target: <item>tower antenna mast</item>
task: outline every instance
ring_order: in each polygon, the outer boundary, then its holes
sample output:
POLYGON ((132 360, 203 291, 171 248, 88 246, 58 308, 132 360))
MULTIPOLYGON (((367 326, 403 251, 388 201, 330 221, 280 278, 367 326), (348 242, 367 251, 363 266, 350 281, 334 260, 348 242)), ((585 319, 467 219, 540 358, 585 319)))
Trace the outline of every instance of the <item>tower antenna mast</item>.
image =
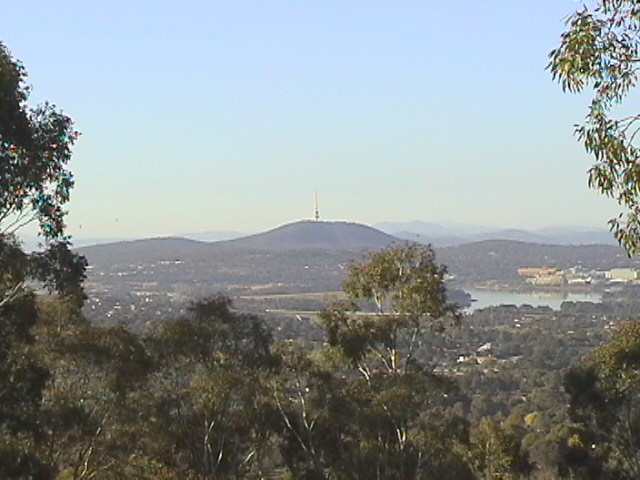
POLYGON ((316 190, 315 199, 315 208, 314 217, 315 221, 320 221, 319 206, 318 196, 316 190))

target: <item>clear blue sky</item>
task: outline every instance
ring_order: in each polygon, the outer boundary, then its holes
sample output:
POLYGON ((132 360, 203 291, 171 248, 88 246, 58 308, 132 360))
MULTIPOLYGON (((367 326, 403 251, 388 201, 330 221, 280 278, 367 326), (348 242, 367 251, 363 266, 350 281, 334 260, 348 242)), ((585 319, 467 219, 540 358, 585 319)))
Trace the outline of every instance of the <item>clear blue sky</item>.
POLYGON ((78 236, 143 236, 212 230, 256 231, 312 215, 314 191, 319 191, 322 217, 369 223, 400 220, 453 221, 528 229, 561 224, 603 226, 617 211, 615 203, 586 188, 586 173, 591 161, 573 137, 573 127, 586 113, 587 98, 564 95, 545 70, 548 51, 557 45, 565 16, 581 5, 573 0, 464 0, 460 1, 398 0, 273 1, 115 0, 4 0, 0 20, 1 39, 29 70, 34 102, 49 99, 74 118, 81 133, 72 164, 77 183, 68 218, 71 232, 78 236))

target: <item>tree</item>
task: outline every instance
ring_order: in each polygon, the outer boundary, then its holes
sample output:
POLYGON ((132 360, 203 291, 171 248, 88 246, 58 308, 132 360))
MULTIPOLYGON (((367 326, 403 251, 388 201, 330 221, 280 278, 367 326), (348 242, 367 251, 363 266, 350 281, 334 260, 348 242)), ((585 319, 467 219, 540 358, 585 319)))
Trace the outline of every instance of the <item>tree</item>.
POLYGON ((72 299, 39 301, 39 320, 32 332, 37 340, 31 348, 52 376, 43 392, 38 421, 40 426, 39 438, 40 456, 59 477, 77 480, 99 477, 110 473, 115 477, 138 451, 140 428, 138 421, 141 411, 137 411, 136 395, 144 386, 152 364, 139 338, 120 326, 99 326, 90 324, 81 314, 72 299))
POLYGON ((640 321, 625 323, 618 329, 610 342, 598 348, 579 365, 571 369, 566 376, 565 387, 570 397, 571 414, 574 421, 585 428, 592 448, 589 461, 593 463, 602 458, 613 478, 640 478, 640 321))
POLYGON ((308 479, 407 479, 452 478, 460 480, 472 477, 459 446, 467 440, 468 426, 463 419, 455 415, 449 407, 460 396, 454 384, 445 378, 425 372, 373 372, 368 381, 332 348, 312 352, 292 341, 280 344, 278 350, 282 358, 282 368, 273 376, 268 388, 271 401, 271 428, 278 441, 280 457, 293 478, 308 479))
POLYGON ((37 421, 43 393, 51 374, 31 349, 34 340, 33 329, 40 319, 35 296, 29 282, 35 280, 41 281, 51 290, 73 299, 77 309, 84 298, 81 287, 86 263, 84 259, 69 250, 69 237, 65 235, 64 208, 73 185, 73 177, 66 167, 71 155, 71 148, 77 136, 70 119, 48 103, 33 107, 27 105, 30 88, 25 85, 26 72, 20 62, 13 59, 5 46, 0 42, 0 466, 0 477, 5 478, 48 478, 54 474, 37 455, 37 445, 43 425, 37 421), (15 234, 19 228, 35 220, 47 246, 47 250, 34 254, 23 253, 15 234))
MULTIPOLYGON (((0 41, 0 242, 6 251, 17 245, 15 234, 20 228, 34 221, 38 222, 39 232, 48 248, 43 252, 28 257, 17 280, 0 291, 0 304, 27 292, 25 279, 32 278, 45 282, 51 289, 66 294, 80 294, 80 286, 84 277, 85 259, 69 251, 70 239, 65 232, 65 205, 69 200, 74 181, 67 165, 71 157, 71 149, 78 136, 71 119, 50 103, 30 107, 27 102, 31 89, 26 84, 27 73, 20 62, 12 58, 8 49, 0 41)), ((19 255, 15 247, 12 253, 19 255)))
POLYGON ((259 429, 262 379, 269 370, 277 366, 277 358, 271 351, 271 332, 258 317, 232 312, 230 299, 222 296, 216 296, 193 303, 184 317, 160 325, 149 340, 150 349, 156 360, 157 370, 150 379, 146 409, 150 421, 146 423, 149 454, 156 461, 181 472, 180 478, 243 478, 254 468, 260 468, 262 440, 259 429))
POLYGON ((568 30, 562 35, 560 46, 551 52, 549 66, 552 76, 560 82, 564 91, 576 93, 589 88, 594 92, 589 111, 583 124, 576 126, 576 134, 586 149, 595 159, 595 164, 589 169, 589 185, 601 193, 615 199, 624 209, 619 216, 610 220, 609 224, 617 239, 630 255, 640 253, 640 154, 637 135, 640 130, 640 114, 617 114, 624 99, 635 87, 638 75, 640 36, 640 4, 635 0, 597 0, 593 9, 585 7, 567 19, 568 30))
POLYGON ((492 420, 484 418, 471 434, 471 444, 468 450, 468 460, 472 467, 478 480, 514 480, 529 473, 531 467, 520 450, 520 445, 517 439, 503 428, 492 420))
POLYGON ((325 329, 329 349, 314 357, 300 352, 283 355, 285 372, 273 390, 273 395, 284 424, 281 434, 285 439, 282 457, 295 478, 318 479, 338 478, 353 479, 384 478, 388 479, 469 478, 471 474, 456 446, 467 439, 467 423, 451 413, 450 408, 460 397, 457 387, 450 379, 436 374, 415 358, 427 331, 441 331, 448 322, 457 323, 460 317, 456 306, 447 302, 444 280, 445 269, 437 264, 432 248, 407 245, 388 248, 370 255, 365 262, 351 264, 343 289, 349 298, 347 303, 334 305, 320 313, 320 320, 325 329))
POLYGON ((414 355, 426 330, 442 331, 447 322, 458 325, 461 317, 456 305, 448 302, 444 280, 446 268, 436 263, 432 248, 413 245, 395 246, 372 254, 365 263, 354 263, 350 266, 347 279, 343 288, 350 301, 337 305, 322 312, 321 320, 326 329, 328 344, 339 348, 348 359, 366 376, 370 371, 366 357, 372 357, 381 367, 390 372, 406 372, 416 365, 414 355), (357 302, 373 304, 373 315, 357 312, 357 302))
POLYGON ((25 85, 26 71, 20 62, 14 60, 5 46, 0 43, 0 234, 13 233, 20 227, 34 220, 38 221, 41 232, 46 239, 64 239, 64 205, 68 200, 74 183, 72 174, 66 167, 71 157, 71 148, 78 135, 73 126, 72 120, 48 103, 31 108, 26 104, 31 89, 25 85))

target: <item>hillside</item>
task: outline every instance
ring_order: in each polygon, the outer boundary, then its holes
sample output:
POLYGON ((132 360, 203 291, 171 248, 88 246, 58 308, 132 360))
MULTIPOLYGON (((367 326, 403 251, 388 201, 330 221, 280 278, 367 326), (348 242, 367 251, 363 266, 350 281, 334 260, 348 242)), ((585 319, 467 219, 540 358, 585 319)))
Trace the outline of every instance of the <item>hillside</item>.
MULTIPOLYGON (((214 291, 239 291, 258 288, 280 293, 304 291, 308 292, 339 290, 345 274, 345 267, 350 261, 361 259, 363 252, 392 243, 396 239, 365 226, 343 223, 298 222, 257 235, 227 242, 206 243, 176 238, 153 239, 101 245, 79 249, 87 257, 91 267, 88 282, 100 290, 127 294, 142 285, 155 285, 154 290, 162 294, 174 291, 197 291, 202 294, 214 291)), ((640 258, 629 259, 620 247, 604 245, 567 246, 534 244, 509 240, 472 242, 461 246, 436 249, 437 262, 447 265, 449 272, 465 285, 490 280, 509 282, 517 278, 517 269, 526 266, 543 266, 563 268, 580 265, 590 269, 605 269, 624 266, 640 267, 640 258)))
POLYGON ((593 269, 605 269, 629 266, 640 267, 640 257, 629 258, 621 247, 608 245, 552 245, 532 243, 510 240, 485 240, 457 246, 437 249, 438 261, 448 266, 450 271, 461 279, 474 281, 491 280, 501 280, 506 281, 517 278, 517 268, 528 266, 544 266, 562 268, 581 266, 593 269))
MULTIPOLYGON (((147 322, 151 316, 177 314, 186 301, 220 292, 233 296, 239 309, 256 313, 274 309, 314 310, 333 300, 324 294, 340 290, 350 262, 361 260, 366 245, 375 245, 374 241, 382 243, 389 238, 351 224, 328 225, 303 225, 293 224, 264 234, 228 242, 207 243, 177 238, 165 238, 100 245, 78 250, 86 255, 91 266, 85 283, 91 302, 87 309, 93 319, 103 319, 126 306, 128 322, 147 322), (324 236, 309 238, 308 233, 320 230, 324 236), (361 240, 359 248, 346 248, 357 244, 356 239, 361 240), (306 298, 306 293, 319 294, 306 298)), ((544 266, 564 268, 579 265, 592 269, 606 269, 621 266, 639 267, 640 259, 629 259, 620 248, 605 245, 569 246, 545 245, 505 240, 476 242, 460 246, 436 249, 437 262, 448 266, 448 270, 458 280, 449 286, 457 288, 490 281, 502 283, 518 283, 517 268, 525 266, 544 266)))
POLYGON ((183 238, 169 237, 155 238, 107 243, 78 248, 78 252, 86 256, 90 264, 96 265, 112 265, 155 262, 162 260, 180 260, 206 257, 211 250, 211 244, 204 242, 183 238))
POLYGON ((259 250, 299 250, 312 249, 345 250, 378 249, 400 241, 399 239, 371 227, 356 223, 346 222, 330 222, 300 221, 281 226, 265 232, 228 241, 216 242, 215 245, 220 248, 259 250))
MULTIPOLYGON (((243 256, 242 252, 250 251, 255 252, 271 253, 286 252, 288 257, 293 252, 307 252, 315 250, 338 252, 361 252, 367 250, 376 250, 402 240, 370 227, 356 223, 300 221, 284 225, 262 233, 225 241, 206 242, 182 238, 167 237, 109 243, 79 248, 78 251, 87 257, 91 265, 107 266, 154 263, 160 261, 172 261, 176 260, 192 262, 197 266, 198 262, 207 265, 213 261, 217 264, 232 263, 243 256)), ((315 256, 317 254, 303 253, 295 257, 315 256)), ((277 276, 277 272, 272 273, 277 276)))
POLYGON ((408 222, 384 222, 373 225, 374 227, 394 236, 415 241, 424 244, 429 243, 436 247, 456 246, 468 243, 489 240, 510 240, 551 245, 593 245, 597 244, 618 245, 611 232, 605 229, 575 226, 562 226, 550 227, 534 230, 508 229, 484 226, 461 224, 450 222, 433 223, 416 221, 408 222))
MULTIPOLYGON (((222 271, 243 272, 243 277, 257 275, 256 267, 260 264, 260 276, 278 278, 294 265, 324 264, 323 258, 332 259, 327 262, 334 265, 359 257, 363 251, 379 249, 402 240, 366 226, 347 222, 316 222, 304 221, 285 225, 263 233, 232 240, 209 243, 181 238, 160 238, 112 243, 81 248, 77 250, 86 256, 91 264, 100 268, 178 260, 189 264, 191 273, 197 279, 214 278, 222 271)), ((551 245, 509 240, 484 240, 451 247, 436 248, 438 261, 448 266, 450 272, 462 279, 474 281, 490 279, 508 280, 517 276, 516 269, 523 266, 551 266, 562 268, 578 265, 595 269, 604 269, 622 266, 640 266, 638 256, 630 260, 620 247, 608 245, 551 245)))

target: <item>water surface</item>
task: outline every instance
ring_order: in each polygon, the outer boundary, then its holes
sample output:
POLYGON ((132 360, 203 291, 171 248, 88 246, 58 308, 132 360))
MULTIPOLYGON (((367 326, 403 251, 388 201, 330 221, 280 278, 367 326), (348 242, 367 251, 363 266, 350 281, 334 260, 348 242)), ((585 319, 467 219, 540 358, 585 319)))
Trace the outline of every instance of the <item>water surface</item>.
POLYGON ((548 306, 558 311, 563 301, 571 301, 578 302, 580 301, 601 302, 601 294, 596 292, 573 292, 559 291, 517 292, 488 290, 470 289, 465 289, 475 301, 467 308, 463 311, 470 312, 477 309, 504 304, 520 306, 526 304, 533 306, 548 306))

